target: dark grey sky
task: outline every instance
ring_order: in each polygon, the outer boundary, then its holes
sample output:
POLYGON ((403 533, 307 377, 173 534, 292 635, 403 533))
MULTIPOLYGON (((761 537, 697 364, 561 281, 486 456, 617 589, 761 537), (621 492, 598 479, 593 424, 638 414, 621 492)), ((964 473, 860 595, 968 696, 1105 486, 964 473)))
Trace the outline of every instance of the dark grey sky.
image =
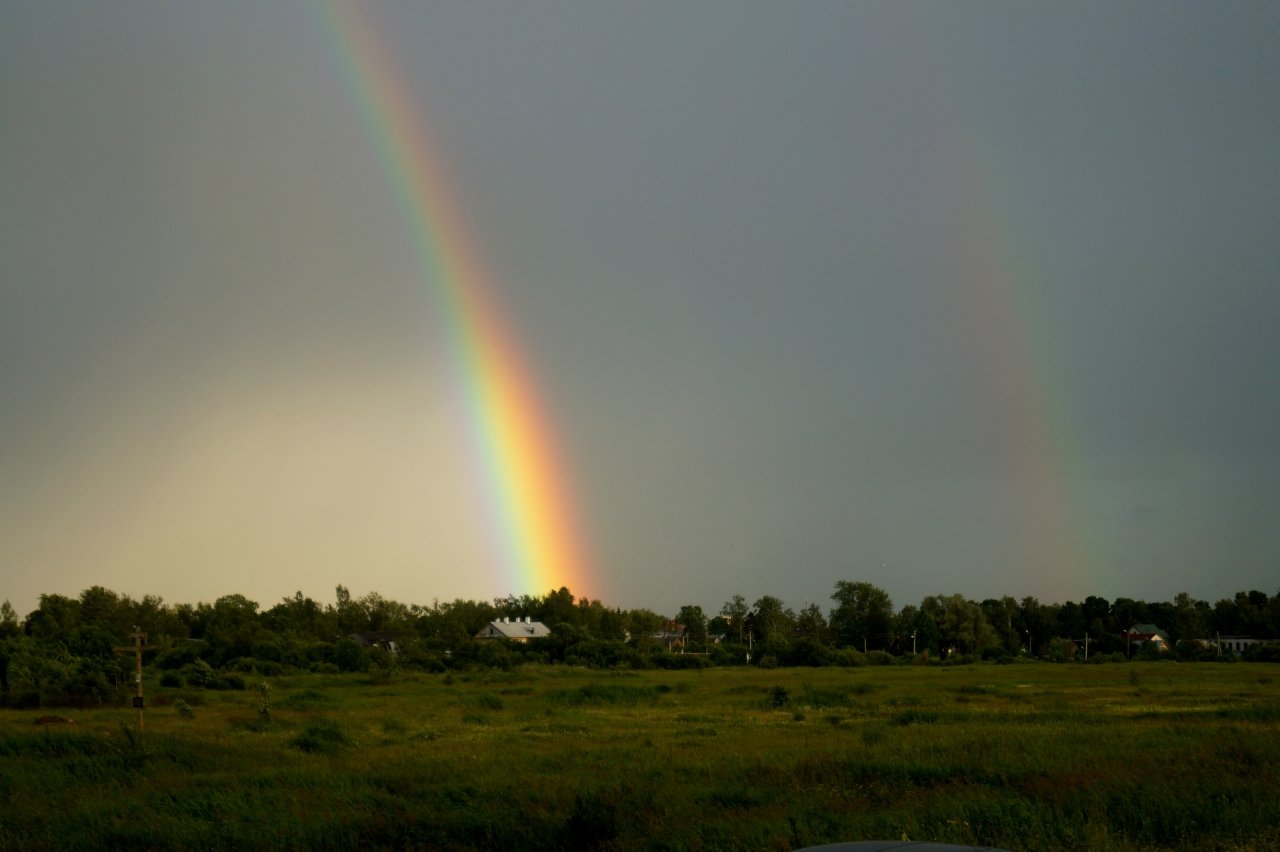
MULTIPOLYGON (((470 3, 370 4, 364 14, 435 138, 466 224, 547 399, 573 481, 596 584, 589 591, 611 605, 716 608, 734 593, 825 604, 836 579, 869 579, 903 605, 933 593, 1166 599, 1183 590, 1211 600, 1247 588, 1280 588, 1279 240, 1280 8, 1273 3, 470 3)), ((306 3, 162 4, 0 3, 0 594, 26 613, 42 591, 75 594, 91 584, 183 602, 239 591, 267 605, 297 589, 327 601, 336 583, 413 602, 546 590, 503 587, 488 565, 476 478, 459 437, 441 318, 320 7, 306 3)))

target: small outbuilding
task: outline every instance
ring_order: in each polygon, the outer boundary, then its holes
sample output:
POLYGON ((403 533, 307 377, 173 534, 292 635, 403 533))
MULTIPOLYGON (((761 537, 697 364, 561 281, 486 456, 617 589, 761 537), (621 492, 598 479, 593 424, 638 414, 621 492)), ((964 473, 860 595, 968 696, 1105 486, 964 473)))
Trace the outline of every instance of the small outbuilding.
POLYGON ((487 626, 477 633, 474 638, 478 640, 492 640, 505 639, 518 642, 526 642, 532 639, 548 637, 552 631, 544 624, 527 617, 513 619, 508 617, 490 622, 487 626))

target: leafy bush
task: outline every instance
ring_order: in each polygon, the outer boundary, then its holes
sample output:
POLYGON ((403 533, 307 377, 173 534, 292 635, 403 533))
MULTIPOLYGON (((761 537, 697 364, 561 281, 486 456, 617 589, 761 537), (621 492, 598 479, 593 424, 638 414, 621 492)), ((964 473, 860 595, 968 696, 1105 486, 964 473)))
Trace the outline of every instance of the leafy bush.
POLYGON ((349 740, 339 725, 331 720, 318 720, 311 723, 300 733, 289 742, 292 746, 308 753, 333 753, 348 745, 349 740))
POLYGON ((246 682, 243 676, 234 672, 227 672, 219 675, 212 680, 207 688, 218 690, 244 690, 246 687, 246 682))
POLYGON ((735 643, 726 642, 711 646, 709 653, 711 660, 715 666, 745 665, 747 650, 746 646, 735 643))
POLYGON ((548 698, 552 703, 574 706, 616 704, 631 705, 653 701, 662 690, 660 685, 652 690, 619 684, 591 683, 575 689, 559 690, 549 693, 548 698))
POLYGON ((284 650, 281 644, 277 642, 265 639, 260 639, 251 643, 251 657, 258 660, 264 660, 279 663, 283 660, 284 654, 284 650))
POLYGON ((367 648, 349 638, 344 638, 335 645, 331 660, 338 669, 345 672, 357 672, 366 671, 370 665, 370 657, 367 648))
POLYGON ((505 705, 500 697, 486 692, 480 692, 471 696, 467 703, 471 706, 480 709, 495 711, 504 709, 505 705))
POLYGON ((712 663, 708 657, 695 654, 677 654, 665 653, 653 657, 652 661, 657 668, 669 670, 686 669, 701 669, 711 667, 712 663))
POLYGON ((180 669, 194 664, 200 657, 202 651, 207 650, 205 643, 195 640, 180 640, 161 651, 154 660, 154 665, 162 669, 173 670, 180 669))
POLYGON ((1243 659, 1250 662, 1269 663, 1280 663, 1280 645, 1270 644, 1260 644, 1250 647, 1243 655, 1243 659))
POLYGON ((565 648, 563 656, 564 662, 573 665, 582 665, 600 668, 645 668, 647 663, 636 649, 623 643, 592 639, 585 639, 565 648))
POLYGON ((26 637, 18 637, 5 642, 5 682, 8 688, 4 695, 11 706, 29 708, 47 706, 97 706, 108 700, 114 691, 106 673, 109 669, 117 671, 114 661, 73 656, 60 644, 51 645, 26 637))
POLYGON ((190 685, 208 688, 212 685, 216 678, 216 674, 213 668, 207 662, 202 659, 197 659, 186 669, 186 680, 190 685))
POLYGON ((782 658, 785 665, 792 666, 806 666, 817 667, 829 665, 837 658, 834 650, 817 642, 810 638, 803 638, 798 640, 784 653, 782 658))
POLYGON ((861 652, 852 648, 845 648, 837 650, 833 656, 833 664, 845 667, 860 667, 868 665, 867 657, 861 652))
POLYGON ((332 697, 315 689, 308 688, 295 693, 278 702, 276 706, 296 710, 304 710, 333 705, 335 701, 332 697))

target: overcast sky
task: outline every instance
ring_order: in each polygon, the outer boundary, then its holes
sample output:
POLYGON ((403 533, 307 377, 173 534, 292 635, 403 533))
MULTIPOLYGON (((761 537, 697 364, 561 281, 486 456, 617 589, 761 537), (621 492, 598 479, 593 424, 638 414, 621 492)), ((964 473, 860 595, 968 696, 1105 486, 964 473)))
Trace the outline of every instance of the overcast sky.
MULTIPOLYGON (((466 226, 553 418, 590 562, 591 594, 611 606, 716 609, 733 594, 828 606, 837 579, 870 580, 902 605, 932 594, 1169 599, 1181 590, 1212 601, 1243 589, 1280 590, 1280 4, 1258 3, 519 2, 373 3, 361 14, 431 133, 466 226)), ((43 591, 74 595, 92 585, 188 603, 240 592, 268 607, 294 590, 330 602, 336 583, 410 603, 547 591, 503 587, 486 560, 484 505, 450 385, 458 378, 411 230, 349 83, 349 61, 322 7, 303 2, 4 2, 0 2, 0 594, 25 615, 43 591)))

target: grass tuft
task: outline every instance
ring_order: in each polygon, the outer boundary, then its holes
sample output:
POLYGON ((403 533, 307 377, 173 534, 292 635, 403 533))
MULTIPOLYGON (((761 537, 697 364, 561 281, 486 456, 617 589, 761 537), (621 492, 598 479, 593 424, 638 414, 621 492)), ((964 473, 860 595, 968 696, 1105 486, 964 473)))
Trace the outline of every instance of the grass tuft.
POLYGON ((343 730, 337 723, 330 720, 317 720, 308 724, 306 728, 291 740, 290 744, 295 748, 308 753, 332 754, 347 746, 350 742, 343 730))

